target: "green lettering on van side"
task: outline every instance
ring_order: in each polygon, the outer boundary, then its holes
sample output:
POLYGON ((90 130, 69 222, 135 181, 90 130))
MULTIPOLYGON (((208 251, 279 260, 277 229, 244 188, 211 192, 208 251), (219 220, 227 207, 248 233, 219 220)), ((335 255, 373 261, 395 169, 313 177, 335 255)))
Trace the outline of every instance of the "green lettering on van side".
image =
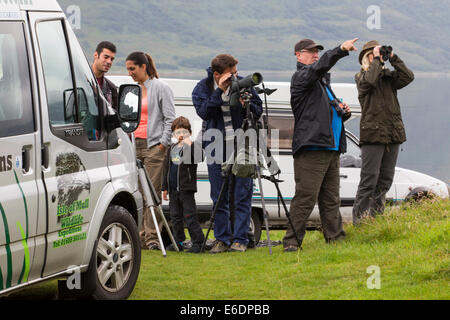
POLYGON ((70 228, 58 231, 58 236, 61 237, 65 238, 68 235, 80 232, 82 229, 82 227, 80 226, 75 226, 70 228))
POLYGON ((76 216, 66 217, 61 219, 61 228, 66 228, 74 226, 81 225, 83 222, 83 216, 81 215, 74 215, 76 216))
POLYGON ((89 198, 88 198, 83 201, 84 200, 78 200, 69 205, 58 205, 57 210, 57 215, 58 217, 73 213, 79 211, 85 210, 85 209, 89 208, 89 198))
POLYGON ((85 232, 76 235, 61 239, 53 242, 53 248, 58 248, 64 246, 80 241, 85 240, 87 237, 87 233, 85 232))

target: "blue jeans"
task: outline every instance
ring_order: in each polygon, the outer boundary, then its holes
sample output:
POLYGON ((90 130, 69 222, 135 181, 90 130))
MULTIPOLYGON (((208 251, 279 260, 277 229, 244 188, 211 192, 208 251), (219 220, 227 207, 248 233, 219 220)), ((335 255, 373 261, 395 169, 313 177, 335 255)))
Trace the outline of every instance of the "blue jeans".
MULTIPOLYGON (((253 192, 253 179, 249 178, 243 178, 235 177, 235 183, 234 200, 235 208, 234 231, 232 236, 231 227, 229 201, 229 187, 231 183, 231 175, 228 186, 226 186, 219 206, 217 209, 214 224, 214 237, 230 246, 231 241, 247 245, 248 243, 248 233, 250 224, 252 196, 253 192)), ((223 181, 222 173, 220 164, 210 164, 208 168, 209 179, 211 187, 211 197, 215 208, 219 196, 223 181)))

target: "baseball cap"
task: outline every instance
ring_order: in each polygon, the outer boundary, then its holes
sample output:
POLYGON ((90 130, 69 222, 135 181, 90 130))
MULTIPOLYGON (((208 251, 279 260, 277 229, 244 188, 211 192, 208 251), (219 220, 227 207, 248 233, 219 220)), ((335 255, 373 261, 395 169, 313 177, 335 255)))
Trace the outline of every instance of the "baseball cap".
POLYGON ((317 48, 320 50, 323 50, 324 48, 322 45, 316 44, 313 40, 309 39, 302 39, 295 45, 295 49, 294 54, 297 52, 304 50, 308 50, 312 49, 317 48))

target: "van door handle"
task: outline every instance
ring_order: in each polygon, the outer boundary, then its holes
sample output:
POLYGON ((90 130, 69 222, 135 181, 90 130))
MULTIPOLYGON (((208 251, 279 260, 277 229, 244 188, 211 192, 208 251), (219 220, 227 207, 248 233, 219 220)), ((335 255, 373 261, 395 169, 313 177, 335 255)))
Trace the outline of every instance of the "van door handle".
POLYGON ((44 143, 42 147, 42 152, 41 156, 42 160, 42 165, 44 169, 48 169, 49 165, 49 149, 50 143, 44 143))
POLYGON ((340 175, 340 179, 341 178, 347 179, 348 177, 348 175, 340 175))
POLYGON ((24 172, 24 173, 28 173, 30 171, 31 161, 31 153, 32 145, 26 145, 22 147, 22 168, 24 172))

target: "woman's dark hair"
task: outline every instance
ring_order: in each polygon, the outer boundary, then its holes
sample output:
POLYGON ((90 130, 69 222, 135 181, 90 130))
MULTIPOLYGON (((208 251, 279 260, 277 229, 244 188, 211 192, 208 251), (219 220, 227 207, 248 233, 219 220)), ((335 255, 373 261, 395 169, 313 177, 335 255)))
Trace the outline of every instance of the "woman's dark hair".
POLYGON ((133 63, 140 66, 145 65, 146 65, 146 71, 150 78, 151 79, 155 78, 159 78, 159 76, 153 59, 150 55, 143 52, 134 52, 130 54, 129 54, 125 61, 133 61, 133 63))

